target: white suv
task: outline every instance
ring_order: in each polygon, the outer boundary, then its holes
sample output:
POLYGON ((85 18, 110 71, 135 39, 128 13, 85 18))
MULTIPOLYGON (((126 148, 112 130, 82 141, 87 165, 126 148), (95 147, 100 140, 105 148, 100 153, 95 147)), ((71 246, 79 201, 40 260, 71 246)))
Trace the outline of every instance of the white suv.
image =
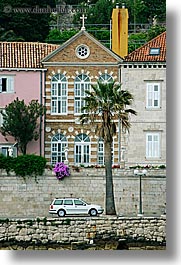
POLYGON ((101 206, 94 204, 89 204, 82 200, 83 199, 73 198, 55 198, 50 205, 49 212, 51 214, 58 214, 59 217, 62 217, 66 215, 84 214, 88 214, 92 216, 96 216, 98 214, 102 214, 104 210, 101 206))

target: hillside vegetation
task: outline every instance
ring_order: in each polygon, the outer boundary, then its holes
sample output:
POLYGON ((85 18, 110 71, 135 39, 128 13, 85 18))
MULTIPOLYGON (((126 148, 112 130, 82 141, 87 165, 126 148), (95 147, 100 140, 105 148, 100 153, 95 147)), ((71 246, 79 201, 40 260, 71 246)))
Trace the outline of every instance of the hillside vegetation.
MULTIPOLYGON (((81 29, 81 17, 83 10, 87 18, 85 22, 87 31, 93 35, 100 41, 108 47, 110 47, 110 21, 113 8, 117 5, 121 7, 123 3, 122 1, 103 0, 89 0, 85 1, 79 0, 40 0, 20 0, 16 1, 12 0, 0 0, 0 41, 33 41, 54 43, 61 44, 71 37, 73 35, 81 29), (51 9, 55 9, 59 6, 63 7, 67 6, 68 12, 51 12, 51 9), (33 11, 42 8, 49 9, 50 11, 37 13, 33 11)), ((166 18, 166 0, 126 0, 126 8, 128 8, 129 16, 129 53, 165 30, 166 18)))

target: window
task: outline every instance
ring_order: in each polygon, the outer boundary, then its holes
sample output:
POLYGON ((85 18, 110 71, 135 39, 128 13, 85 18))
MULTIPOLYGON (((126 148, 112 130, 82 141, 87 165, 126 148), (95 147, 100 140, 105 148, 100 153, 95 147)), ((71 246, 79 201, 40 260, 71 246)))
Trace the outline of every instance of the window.
POLYGON ((160 84, 158 83, 149 83, 147 84, 146 101, 146 107, 149 108, 160 108, 160 84))
POLYGON ((85 91, 90 89, 90 80, 88 76, 84 74, 79 74, 81 75, 76 76, 74 84, 74 93, 75 97, 74 104, 75 104, 74 109, 75 114, 80 114, 82 113, 81 108, 85 106, 85 101, 84 99, 86 95, 86 93, 85 91))
POLYGON ((54 166, 56 163, 57 162, 64 162, 65 160, 65 149, 67 146, 67 141, 66 137, 62 134, 57 134, 52 137, 51 148, 51 161, 54 166))
POLYGON ((67 114, 67 80, 64 74, 57 74, 52 77, 51 92, 51 113, 54 114, 67 114))
POLYGON ((106 83, 104 84, 108 83, 112 83, 114 81, 112 76, 106 73, 101 75, 100 74, 98 81, 102 83, 106 83))
POLYGON ((75 164, 87 164, 87 166, 90 162, 90 138, 85 134, 80 134, 75 137, 75 164))
POLYGON ((0 76, 0 93, 10 93, 14 92, 14 77, 12 76, 0 76))
POLYGON ((149 55, 160 55, 160 48, 150 48, 149 55))
POLYGON ((82 59, 86 59, 90 54, 90 50, 88 46, 86 45, 80 44, 82 45, 79 45, 76 49, 76 54, 78 58, 82 59))
POLYGON ((102 138, 99 138, 98 143, 98 161, 97 161, 99 165, 104 165, 104 143, 102 138))
POLYGON ((160 134, 158 133, 147 133, 146 138, 146 158, 159 158, 160 156, 160 134))
MULTIPOLYGON (((99 165, 103 165, 105 164, 104 157, 104 142, 103 138, 100 137, 98 140, 98 149, 97 158, 97 162, 99 165)), ((112 164, 114 160, 114 151, 113 146, 114 148, 114 143, 112 143, 112 149, 111 147, 112 157, 112 164)))
POLYGON ((62 205, 63 204, 63 200, 55 200, 54 203, 54 205, 62 205))
POLYGON ((86 204, 81 201, 79 200, 74 200, 74 204, 77 205, 84 205, 86 204))
POLYGON ((64 200, 64 205, 73 205, 73 201, 71 200, 64 200))
POLYGON ((0 146, 0 154, 2 154, 7 157, 9 156, 16 157, 17 155, 17 148, 13 146, 0 146))

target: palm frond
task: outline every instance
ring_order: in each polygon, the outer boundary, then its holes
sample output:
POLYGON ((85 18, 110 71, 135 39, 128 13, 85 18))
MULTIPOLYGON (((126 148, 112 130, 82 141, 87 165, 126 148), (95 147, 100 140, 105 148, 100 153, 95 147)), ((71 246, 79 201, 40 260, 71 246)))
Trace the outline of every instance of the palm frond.
POLYGON ((126 107, 131 105, 133 101, 133 95, 129 91, 121 89, 121 85, 114 82, 106 84, 99 82, 95 85, 91 85, 91 91, 86 91, 86 97, 84 98, 85 102, 85 106, 81 109, 83 113, 80 118, 82 124, 89 121, 95 125, 97 117, 101 118, 101 122, 100 126, 96 126, 96 132, 100 137, 110 139, 116 132, 116 125, 113 120, 113 116, 118 117, 121 121, 123 129, 129 131, 130 126, 129 115, 137 115, 136 111, 132 109, 126 107))

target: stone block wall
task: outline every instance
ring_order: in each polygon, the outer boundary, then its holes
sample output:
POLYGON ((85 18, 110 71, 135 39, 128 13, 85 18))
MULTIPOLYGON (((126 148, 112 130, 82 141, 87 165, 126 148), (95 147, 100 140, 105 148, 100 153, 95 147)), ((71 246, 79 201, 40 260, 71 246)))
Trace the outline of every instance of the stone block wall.
MULTIPOLYGON (((0 175, 0 217, 6 218, 7 217, 34 217, 38 216, 49 217, 49 206, 53 198, 58 197, 76 197, 81 198, 88 202, 99 204, 105 207, 105 178, 104 169, 87 168, 77 172, 71 171, 71 176, 65 178, 61 181, 57 180, 54 174, 49 171, 44 176, 39 176, 36 183, 34 178, 28 179, 25 182, 22 178, 13 175, 7 176, 2 172, 0 175)), ((133 175, 133 170, 114 169, 113 171, 114 191, 117 214, 125 216, 131 215, 137 215, 139 208, 139 177, 133 175)), ((155 214, 159 215, 165 213, 166 195, 166 174, 165 170, 149 170, 147 176, 142 178, 142 194, 143 210, 146 215, 150 215, 155 214)))
MULTIPOLYGON (((157 218, 138 218, 112 217, 79 218, 55 218, 20 219, 2 220, 0 218, 0 248, 2 249, 7 247, 12 244, 15 244, 27 250, 34 249, 38 249, 39 244, 44 249, 49 246, 49 250, 53 244, 58 244, 60 249, 65 249, 65 245, 69 249, 75 249, 75 245, 80 243, 91 244, 102 241, 107 242, 114 241, 109 248, 118 249, 118 243, 124 240, 131 241, 153 242, 158 243, 161 245, 166 243, 166 217, 164 216, 157 218)), ((98 249, 95 244, 93 249, 98 249)))

